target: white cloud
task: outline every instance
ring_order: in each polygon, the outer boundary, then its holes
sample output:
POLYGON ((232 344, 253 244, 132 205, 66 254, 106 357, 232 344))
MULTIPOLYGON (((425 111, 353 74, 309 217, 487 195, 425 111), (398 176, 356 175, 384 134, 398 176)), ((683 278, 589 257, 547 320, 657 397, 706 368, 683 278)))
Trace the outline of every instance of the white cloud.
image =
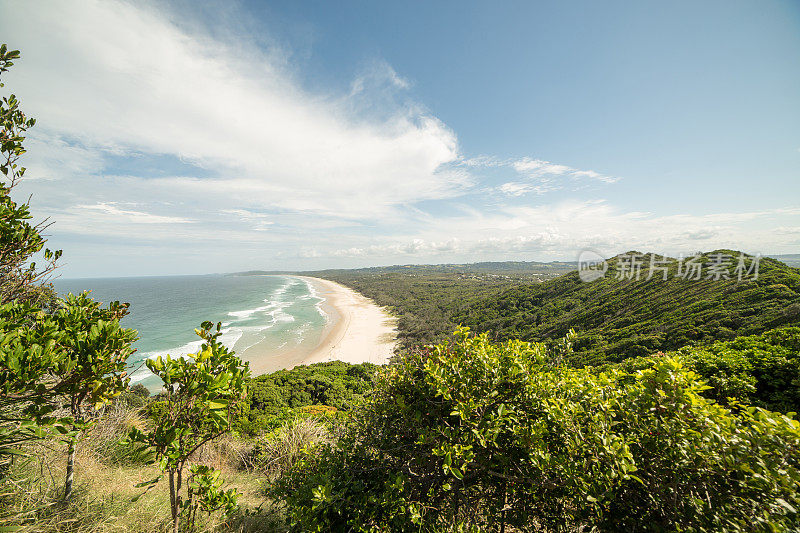
POLYGON ((394 89, 407 89, 412 85, 409 81, 397 73, 389 64, 384 61, 377 61, 372 64, 352 82, 350 95, 355 96, 375 87, 388 87, 394 89))
POLYGON ((533 178, 539 178, 545 176, 565 176, 575 179, 580 179, 587 178, 606 183, 615 183, 621 179, 617 177, 604 175, 592 170, 580 170, 561 164, 557 164, 538 159, 522 158, 511 163, 511 166, 518 172, 533 178))
POLYGON ((23 163, 27 167, 25 180, 67 180, 101 172, 104 164, 102 155, 98 151, 89 149, 77 143, 70 143, 58 135, 44 132, 40 127, 34 127, 29 133, 25 143, 27 153, 23 163))
POLYGON ((254 231, 264 231, 268 230, 270 226, 274 224, 273 220, 269 220, 271 216, 267 214, 250 211, 243 209, 227 209, 219 211, 222 213, 235 216, 240 220, 249 223, 254 231))
MULTIPOLYGON (((345 211, 355 217, 372 216, 397 204, 454 196, 465 184, 465 176, 446 167, 458 159, 457 138, 441 121, 416 109, 401 107, 376 120, 350 114, 351 103, 307 93, 286 70, 282 58, 235 40, 236 30, 231 27, 229 42, 219 42, 197 32, 192 34, 172 23, 169 14, 152 8, 152 4, 135 4, 114 0, 84 0, 78 3, 42 2, 26 10, 4 5, 0 25, 4 38, 23 51, 23 57, 8 75, 8 85, 23 96, 28 113, 42 118, 38 126, 49 137, 78 139, 82 145, 95 151, 132 151, 179 156, 214 171, 217 195, 247 193, 251 205, 319 212, 345 211)), ((382 73, 397 90, 408 84, 387 65, 382 73)), ((202 181, 183 180, 183 187, 203 186, 202 181)))
POLYGON ((92 205, 77 205, 74 209, 95 211, 108 216, 108 221, 123 221, 138 224, 181 224, 192 223, 192 220, 179 217, 155 215, 151 213, 125 209, 121 209, 114 203, 99 203, 92 205))
POLYGON ((521 196, 529 193, 544 194, 558 189, 559 187, 550 180, 542 180, 537 184, 519 182, 509 182, 502 184, 499 188, 500 192, 510 196, 521 196))
POLYGON ((620 210, 603 201, 566 201, 557 204, 537 206, 506 206, 503 211, 490 215, 442 218, 429 222, 429 227, 417 236, 390 240, 384 237, 381 244, 324 250, 313 249, 314 257, 369 257, 375 260, 397 260, 402 262, 422 257, 460 258, 464 260, 524 258, 526 254, 565 256, 587 248, 602 250, 609 256, 633 249, 673 253, 697 249, 697 241, 702 241, 701 247, 708 250, 723 247, 764 253, 765 242, 776 249, 789 246, 797 234, 788 230, 785 236, 774 236, 775 223, 794 210, 789 209, 743 212, 724 212, 701 215, 682 215, 659 216, 652 213, 620 210))
POLYGON ((221 213, 238 216, 243 220, 248 220, 259 219, 257 220, 265 219, 269 217, 269 215, 262 213, 258 213, 242 209, 226 209, 221 211, 221 213))
MULTIPOLYGON (((421 256, 441 254, 449 255, 456 254, 480 254, 500 252, 526 252, 539 251, 562 241, 558 234, 545 231, 537 234, 506 237, 495 237, 465 241, 456 237, 442 241, 427 241, 423 239, 414 239, 408 242, 373 245, 361 248, 355 247, 335 250, 330 254, 335 257, 352 257, 421 256)), ((320 252, 313 252, 318 257, 320 252)))
POLYGON ((795 235, 800 234, 800 226, 790 227, 780 226, 782 227, 777 227, 774 231, 779 234, 788 235, 795 235))
POLYGON ((573 188, 578 184, 592 181, 607 184, 611 184, 621 181, 619 177, 602 174, 593 170, 581 170, 562 164, 553 163, 545 160, 527 157, 516 159, 500 159, 489 156, 479 156, 462 161, 463 165, 469 168, 506 168, 514 170, 525 181, 513 181, 502 184, 498 189, 501 193, 511 196, 520 196, 531 193, 538 195, 567 188, 571 184, 573 188))
POLYGON ((532 176, 551 175, 561 175, 574 170, 565 165, 556 164, 537 159, 525 158, 512 162, 511 165, 516 171, 522 174, 527 174, 532 176))
POLYGON ((686 240, 706 240, 710 239, 719 235, 719 228, 709 227, 707 228, 700 228, 692 230, 687 231, 684 233, 686 240))
POLYGON ((376 245, 372 245, 364 248, 356 247, 335 250, 330 254, 336 257, 363 257, 376 256, 421 255, 435 253, 449 253, 461 251, 461 240, 457 238, 452 238, 445 241, 428 241, 421 239, 413 239, 404 243, 395 243, 376 245))

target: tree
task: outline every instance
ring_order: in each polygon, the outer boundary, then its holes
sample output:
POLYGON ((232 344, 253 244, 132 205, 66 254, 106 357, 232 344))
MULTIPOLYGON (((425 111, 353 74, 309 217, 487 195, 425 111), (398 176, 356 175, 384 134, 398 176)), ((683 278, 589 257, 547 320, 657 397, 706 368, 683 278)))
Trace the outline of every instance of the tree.
MULTIPOLYGON (((0 99, 0 224, 0 460, 18 452, 18 446, 26 441, 41 438, 46 434, 45 429, 58 421, 51 416, 56 407, 53 402, 59 382, 58 374, 63 354, 56 343, 59 336, 56 326, 42 310, 41 305, 51 305, 55 299, 55 292, 45 282, 62 252, 43 249, 45 240, 41 233, 46 224, 30 224, 31 215, 28 204, 17 204, 10 196, 12 190, 24 176, 26 168, 19 166, 19 159, 25 152, 23 145, 25 132, 35 124, 35 120, 26 116, 19 107, 19 100, 12 94, 0 99), (45 268, 40 270, 30 258, 41 251, 46 262, 45 268)), ((0 48, 0 76, 6 72, 20 56, 19 51, 9 50, 4 43, 0 48)))
MULTIPOLYGON (((217 324, 216 331, 212 331, 213 323, 206 321, 195 332, 205 341, 198 352, 185 358, 158 357, 147 361, 148 368, 162 379, 165 391, 163 408, 157 416, 156 422, 147 433, 134 427, 129 436, 131 442, 143 443, 153 449, 162 471, 167 473, 170 489, 170 507, 174 533, 178 531, 181 515, 185 517, 188 525, 193 521, 197 505, 207 510, 218 508, 213 499, 228 510, 232 509, 231 499, 235 499, 235 492, 228 491, 221 495, 217 475, 207 469, 193 469, 189 481, 188 499, 184 499, 184 471, 193 453, 206 443, 230 430, 235 408, 246 398, 249 367, 218 341, 222 324, 217 324)), ((152 487, 163 477, 139 485, 152 487)))
POLYGON ((88 292, 76 296, 70 293, 64 302, 64 306, 55 314, 55 322, 60 332, 60 345, 64 352, 63 373, 67 376, 57 389, 70 413, 71 417, 69 425, 59 427, 68 446, 68 454, 64 494, 64 498, 68 499, 72 493, 75 449, 76 443, 92 424, 96 410, 109 403, 127 388, 129 379, 126 374, 127 359, 134 351, 132 344, 137 338, 137 331, 121 327, 120 321, 128 312, 129 305, 112 302, 105 308, 88 297, 88 292))
MULTIPOLYGON (((120 327, 119 321, 127 312, 128 304, 112 303, 105 309, 84 294, 59 301, 47 279, 61 254, 44 248, 45 240, 41 233, 46 223, 30 224, 31 215, 28 204, 18 204, 9 196, 26 172, 18 163, 25 151, 23 144, 26 131, 36 123, 20 110, 18 99, 12 94, 0 100, 0 246, 0 394, 0 457, 22 453, 18 447, 26 442, 47 437, 52 429, 57 430, 70 445, 64 497, 71 493, 75 441, 92 423, 85 404, 99 408, 126 387, 125 366, 137 333, 120 327), (40 270, 32 258, 40 252, 47 263, 40 270), (53 414, 66 405, 71 416, 56 418, 53 414)), ((6 72, 21 55, 3 44, 0 48, 0 75, 6 72)))
MULTIPOLYGON (((19 159, 25 152, 23 145, 26 131, 35 125, 35 119, 28 117, 21 111, 17 97, 13 93, 0 101, 0 171, 2 175, 0 183, 0 303, 28 301, 39 302, 53 299, 54 294, 51 288, 42 284, 55 267, 55 263, 61 255, 61 250, 54 252, 44 248, 45 240, 41 233, 46 226, 46 221, 35 224, 30 223, 31 216, 28 203, 18 204, 10 198, 11 191, 24 176, 26 168, 19 166, 19 159), (42 269, 37 269, 36 263, 31 261, 32 255, 42 251, 46 266, 42 269)), ((0 48, 0 75, 7 71, 20 56, 19 51, 9 50, 4 43, 0 48)))
POLYGON ((58 344, 60 334, 54 320, 30 304, 12 302, 0 305, 0 473, 2 478, 10 457, 19 453, 18 447, 28 441, 42 438, 47 435, 46 429, 58 422, 52 415, 57 406, 57 391, 61 380, 56 377, 64 359, 63 353, 58 344))
POLYGON ((10 302, 0 307, 0 456, 19 454, 17 447, 25 442, 46 437, 50 429, 56 429, 69 446, 65 498, 71 493, 75 443, 92 423, 92 408, 97 408, 109 402, 127 386, 125 371, 128 356, 133 352, 131 344, 136 338, 136 331, 120 327, 119 319, 127 313, 127 304, 111 303, 106 310, 83 293, 79 296, 70 295, 55 314, 45 312, 29 303, 10 302), (65 406, 70 416, 54 417, 57 410, 65 406))

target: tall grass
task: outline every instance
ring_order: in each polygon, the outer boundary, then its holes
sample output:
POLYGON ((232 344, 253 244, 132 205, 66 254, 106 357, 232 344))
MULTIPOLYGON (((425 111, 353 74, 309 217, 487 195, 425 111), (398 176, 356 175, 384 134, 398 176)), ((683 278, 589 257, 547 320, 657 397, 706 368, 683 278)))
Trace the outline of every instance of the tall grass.
POLYGON ((330 432, 324 423, 314 418, 300 418, 288 422, 276 430, 258 439, 249 454, 245 456, 245 467, 265 475, 270 480, 274 479, 293 466, 295 462, 315 446, 330 439, 330 432))
MULTIPOLYGON (((9 476, 0 486, 0 529, 16 527, 22 532, 49 533, 55 532, 82 533, 130 531, 136 533, 161 533, 169 528, 169 497, 167 485, 162 483, 143 494, 144 489, 134 487, 137 483, 154 478, 160 474, 157 467, 146 463, 148 456, 120 442, 132 427, 143 427, 148 423, 137 408, 118 403, 106 409, 99 421, 79 443, 76 451, 75 490, 68 503, 62 500, 66 460, 66 446, 54 439, 28 446, 25 450, 27 457, 16 459, 9 476)), ((248 467, 253 445, 231 436, 226 436, 200 449, 192 460, 218 468, 230 487, 235 487, 240 493, 241 513, 227 521, 213 515, 201 525, 201 531, 247 532, 276 532, 285 530, 280 513, 275 511, 275 506, 264 498, 264 473, 248 467)))

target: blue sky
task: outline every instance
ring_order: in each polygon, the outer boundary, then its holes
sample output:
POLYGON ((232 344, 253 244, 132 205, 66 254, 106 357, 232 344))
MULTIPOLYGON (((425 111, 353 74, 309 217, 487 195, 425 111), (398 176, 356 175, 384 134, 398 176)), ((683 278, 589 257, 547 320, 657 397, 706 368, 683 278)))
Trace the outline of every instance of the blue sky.
POLYGON ((0 36, 24 55, 4 81, 38 122, 28 141, 28 176, 19 194, 33 193, 33 213, 52 218, 50 245, 64 248, 64 277, 224 272, 251 269, 307 269, 405 263, 574 259, 584 247, 609 255, 631 249, 672 253, 727 247, 762 253, 800 253, 800 5, 796 2, 225 2, 132 3, 111 1, 0 3, 0 36))

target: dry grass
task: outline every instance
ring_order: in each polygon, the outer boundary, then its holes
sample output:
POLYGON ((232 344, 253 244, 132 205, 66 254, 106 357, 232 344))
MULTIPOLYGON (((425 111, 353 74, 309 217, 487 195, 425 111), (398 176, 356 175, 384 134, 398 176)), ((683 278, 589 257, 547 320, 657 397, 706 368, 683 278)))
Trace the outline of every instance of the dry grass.
POLYGON ((211 466, 219 470, 226 471, 235 471, 246 469, 247 465, 247 458, 251 454, 252 446, 244 441, 230 435, 224 435, 211 442, 207 443, 198 450, 193 458, 194 461, 211 466))
POLYGON ((271 480, 287 470, 310 449, 330 439, 330 433, 324 424, 312 418, 301 418, 286 424, 277 430, 260 438, 255 445, 250 453, 245 459, 245 466, 266 476, 271 480))
MULTIPOLYGON (((138 483, 157 477, 160 473, 156 466, 130 463, 130 450, 118 443, 131 427, 143 427, 147 422, 134 410, 112 406, 77 448, 75 470, 75 490, 69 504, 61 501, 66 462, 66 446, 56 441, 50 441, 30 446, 30 459, 17 461, 12 470, 12 476, 0 489, 0 527, 13 524, 23 525, 22 531, 34 533, 69 532, 84 533, 128 531, 138 533, 160 533, 166 531, 169 519, 169 495, 167 482, 163 481, 134 502, 134 498, 145 490, 134 486, 138 483)), ((228 486, 237 488, 241 495, 239 501, 243 510, 260 510, 257 516, 240 516, 225 523, 214 517, 203 526, 205 531, 252 532, 281 532, 280 516, 268 511, 271 503, 264 500, 264 476, 243 470, 244 458, 248 456, 249 446, 232 437, 225 437, 204 447, 193 459, 221 470, 228 486)))

